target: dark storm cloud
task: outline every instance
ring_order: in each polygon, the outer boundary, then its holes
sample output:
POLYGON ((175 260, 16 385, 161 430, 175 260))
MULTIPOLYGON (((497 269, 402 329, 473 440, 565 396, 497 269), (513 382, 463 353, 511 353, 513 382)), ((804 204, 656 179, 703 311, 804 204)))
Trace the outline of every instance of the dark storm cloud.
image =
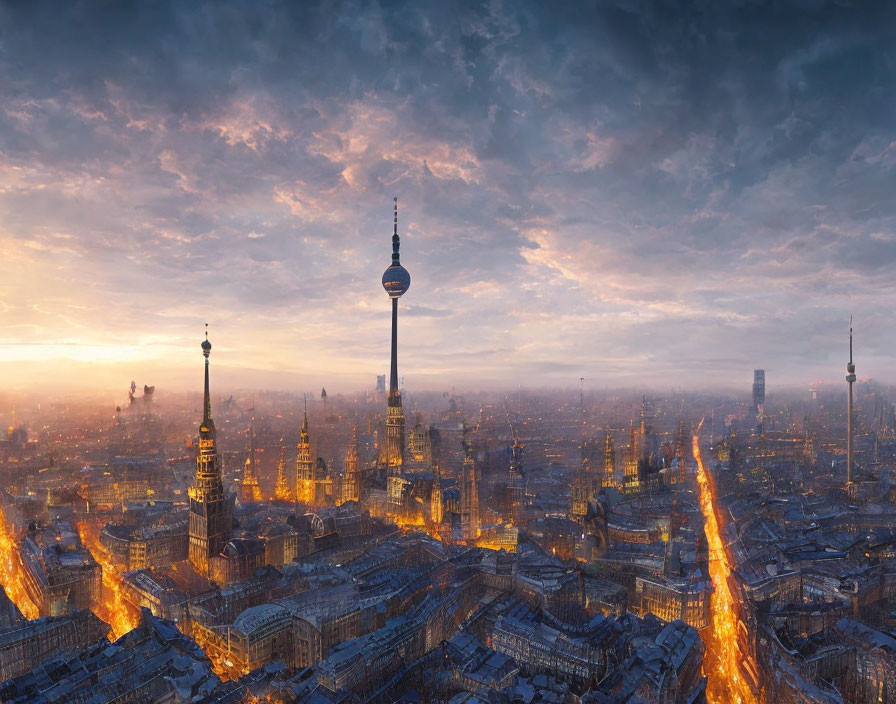
POLYGON ((37 3, 0 5, 0 232, 8 271, 2 287, 5 358, 48 336, 62 343, 118 344, 125 329, 144 324, 154 331, 148 345, 189 340, 199 320, 216 316, 231 331, 233 355, 248 367, 369 375, 384 364, 389 310, 378 277, 388 261, 391 194, 401 196, 402 258, 414 280, 403 304, 402 351, 408 373, 507 381, 606 368, 647 379, 693 380, 690 371, 700 365, 713 381, 740 378, 741 369, 763 364, 786 374, 828 374, 850 310, 877 361, 893 346, 889 317, 896 301, 894 32, 894 12, 889 3, 631 2, 579 3, 37 3))

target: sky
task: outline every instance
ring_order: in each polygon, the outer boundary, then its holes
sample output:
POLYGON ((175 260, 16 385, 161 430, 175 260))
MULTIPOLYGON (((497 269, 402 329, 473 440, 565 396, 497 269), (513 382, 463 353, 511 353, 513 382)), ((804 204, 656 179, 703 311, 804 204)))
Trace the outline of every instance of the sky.
POLYGON ((736 384, 748 393, 754 367, 766 368, 769 386, 843 381, 850 313, 855 316, 858 375, 894 383, 896 287, 896 14, 893 3, 857 2, 469 2, 245 2, 0 3, 0 387, 126 388, 130 380, 172 386, 199 382, 203 325, 208 322, 214 367, 222 386, 348 391, 369 386, 388 368, 390 308, 379 279, 390 260, 392 196, 398 196, 402 260, 413 281, 399 305, 399 370, 408 388, 435 389, 455 384, 576 386, 581 376, 597 387, 655 384, 691 388, 736 384))

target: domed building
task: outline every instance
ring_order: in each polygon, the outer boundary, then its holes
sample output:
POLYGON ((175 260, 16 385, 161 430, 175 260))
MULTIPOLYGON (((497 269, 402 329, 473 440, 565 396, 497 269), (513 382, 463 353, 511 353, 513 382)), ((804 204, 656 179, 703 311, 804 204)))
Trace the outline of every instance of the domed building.
POLYGON ((281 660, 289 667, 294 667, 294 651, 292 633, 292 616, 285 607, 272 603, 268 603, 246 609, 237 618, 232 625, 227 628, 227 646, 228 660, 235 675, 241 676, 276 660, 281 660))

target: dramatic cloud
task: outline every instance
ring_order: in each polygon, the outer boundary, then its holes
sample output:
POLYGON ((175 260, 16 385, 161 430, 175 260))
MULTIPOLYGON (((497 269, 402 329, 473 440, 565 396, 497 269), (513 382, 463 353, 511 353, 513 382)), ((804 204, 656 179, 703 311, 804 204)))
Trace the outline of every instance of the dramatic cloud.
POLYGON ((574 385, 580 375, 602 385, 654 383, 700 387, 716 383, 748 385, 753 366, 766 367, 771 382, 797 384, 842 376, 848 315, 856 313, 860 373, 890 380, 896 337, 896 93, 896 13, 889 2, 596 3, 291 3, 287 2, 27 3, 0 6, 0 366, 8 386, 63 379, 71 362, 95 362, 96 384, 125 383, 139 370, 171 380, 196 369, 202 322, 211 325, 216 360, 231 383, 271 386, 281 370, 294 385, 346 390, 369 384, 388 364, 389 306, 378 279, 389 262, 392 194, 400 197, 402 258, 414 282, 401 304, 401 372, 411 389, 461 383, 574 385))

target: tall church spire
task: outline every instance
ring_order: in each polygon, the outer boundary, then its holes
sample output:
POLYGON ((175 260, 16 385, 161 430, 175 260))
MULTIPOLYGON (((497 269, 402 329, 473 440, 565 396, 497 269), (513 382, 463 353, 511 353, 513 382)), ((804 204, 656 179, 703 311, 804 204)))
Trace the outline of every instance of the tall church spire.
POLYGON ((315 475, 315 464, 310 441, 307 412, 307 399, 305 399, 305 409, 299 442, 297 446, 296 467, 296 497, 298 501, 309 505, 313 504, 315 497, 315 489, 314 485, 315 475))
POLYGON ((203 417, 199 430, 199 451, 194 482, 188 493, 190 501, 189 520, 189 559, 200 574, 208 576, 210 572, 210 559, 219 554, 230 538, 232 526, 232 511, 230 499, 225 493, 222 482, 220 460, 216 446, 216 431, 211 415, 209 376, 209 359, 212 346, 208 339, 206 325, 206 336, 200 345, 205 359, 203 417))

